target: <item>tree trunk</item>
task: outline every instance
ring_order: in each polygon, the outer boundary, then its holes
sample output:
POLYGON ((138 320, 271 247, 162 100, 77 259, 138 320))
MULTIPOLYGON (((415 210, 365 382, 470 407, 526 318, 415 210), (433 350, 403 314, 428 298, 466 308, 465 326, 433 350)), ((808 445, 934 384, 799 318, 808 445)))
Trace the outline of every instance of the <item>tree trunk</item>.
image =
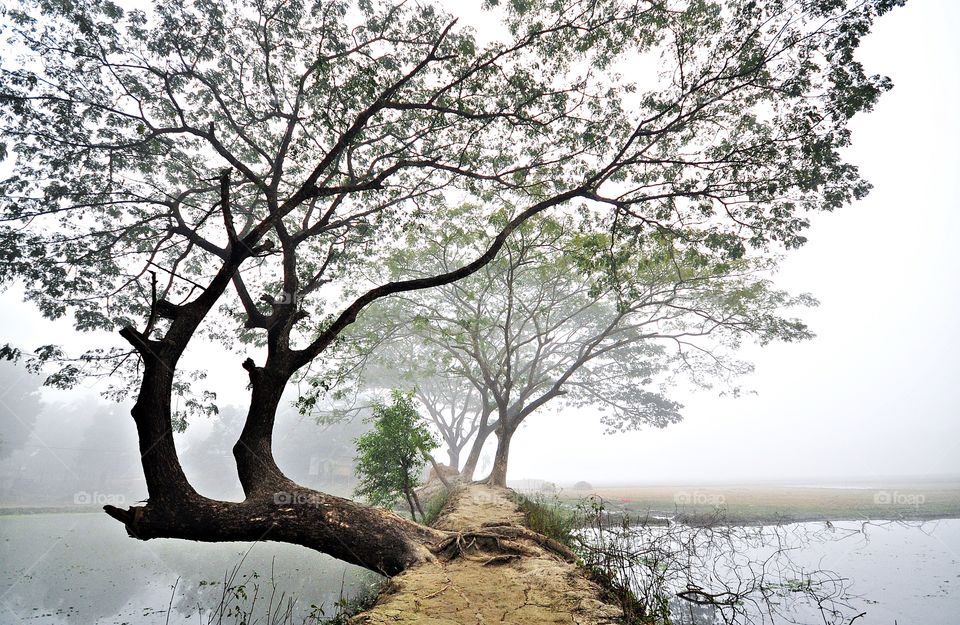
POLYGON ((410 512, 412 520, 415 521, 417 520, 417 516, 416 511, 413 500, 409 491, 405 489, 404 496, 407 502, 410 512))
POLYGON ((462 469, 460 472, 462 481, 472 481, 485 443, 490 434, 496 430, 495 423, 492 427, 481 424, 477 431, 476 437, 462 469))
POLYGON ((397 574, 413 565, 433 558, 431 548, 446 537, 447 533, 423 526, 387 511, 304 488, 257 496, 239 503, 210 500, 199 496, 158 505, 151 500, 145 506, 126 509, 104 506, 106 513, 124 523, 130 536, 142 540, 157 538, 176 538, 209 542, 232 541, 277 541, 301 545, 388 576, 397 574))
POLYGON ((159 357, 143 358, 144 371, 139 394, 131 412, 137 429, 140 454, 149 499, 158 502, 199 496, 189 483, 180 464, 171 427, 171 396, 174 373, 173 368, 159 357))
POLYGON ((459 471, 460 456, 461 448, 458 448, 451 444, 448 444, 448 448, 447 451, 449 459, 449 466, 458 471, 459 471))
POLYGON ((487 479, 487 483, 493 486, 498 486, 505 487, 510 444, 514 430, 506 427, 498 427, 496 432, 498 443, 490 476, 487 479))
POLYGON ((410 494, 417 509, 419 513, 421 522, 425 521, 426 516, 418 496, 415 490, 411 488, 410 494))
POLYGON ((441 483, 443 484, 447 491, 452 491, 452 486, 449 482, 438 464, 432 456, 428 453, 424 453, 424 455, 431 464, 435 474, 441 483))
POLYGON ((276 464, 272 450, 272 437, 275 421, 275 416, 288 378, 284 375, 270 374, 271 366, 269 362, 263 367, 258 367, 249 359, 242 364, 248 372, 251 384, 251 396, 249 410, 240 436, 233 449, 240 481, 245 494, 249 497, 259 491, 272 492, 297 488, 297 485, 284 476, 276 464))

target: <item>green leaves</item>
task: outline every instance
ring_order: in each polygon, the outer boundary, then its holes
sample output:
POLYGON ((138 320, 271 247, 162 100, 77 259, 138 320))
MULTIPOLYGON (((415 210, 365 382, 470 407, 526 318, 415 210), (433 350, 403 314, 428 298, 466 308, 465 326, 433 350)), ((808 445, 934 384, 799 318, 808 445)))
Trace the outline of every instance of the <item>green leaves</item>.
POLYGON ((373 505, 391 507, 404 495, 408 496, 420 484, 420 478, 426 463, 425 455, 430 453, 439 446, 413 405, 412 394, 393 389, 390 405, 378 402, 373 405, 373 413, 369 420, 373 424, 373 429, 355 440, 357 455, 355 459, 356 471, 359 481, 355 494, 364 498, 373 505))
MULTIPOLYGON (((46 317, 71 317, 78 330, 116 330, 122 325, 146 323, 155 307, 149 271, 160 275, 157 297, 176 306, 197 303, 222 269, 232 274, 200 331, 232 348, 289 346, 324 335, 323 350, 335 338, 326 335, 355 298, 401 274, 415 258, 404 250, 427 250, 435 270, 452 271, 479 257, 511 219, 551 209, 561 230, 586 233, 534 275, 542 282, 584 271, 589 297, 610 296, 611 311, 626 312, 648 283, 672 268, 684 280, 804 244, 808 211, 835 209, 863 196, 870 187, 840 154, 850 141, 849 118, 872 107, 891 82, 865 73, 854 52, 876 18, 902 2, 887 0, 857 2, 545 0, 488 1, 512 34, 488 44, 434 6, 370 0, 332 0, 322 3, 189 0, 128 11, 107 0, 24 0, 3 12, 2 35, 14 52, 0 60, 0 157, 13 162, 14 172, 0 183, 0 284, 19 284, 46 317), (230 253, 259 249, 231 268, 230 253), (231 172, 225 190, 218 183, 223 171, 231 172)), ((493 333, 496 316, 483 287, 470 286, 459 295, 481 307, 480 320, 459 315, 442 330, 454 340, 471 332, 493 333)), ((547 219, 517 236, 558 236, 547 219)), ((150 330, 160 340, 168 327, 164 320, 150 330)))

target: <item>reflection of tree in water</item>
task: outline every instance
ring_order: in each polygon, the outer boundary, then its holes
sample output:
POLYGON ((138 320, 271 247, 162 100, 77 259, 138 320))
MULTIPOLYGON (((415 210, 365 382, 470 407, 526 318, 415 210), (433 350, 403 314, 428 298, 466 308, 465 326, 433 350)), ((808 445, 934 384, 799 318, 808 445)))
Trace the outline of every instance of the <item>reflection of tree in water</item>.
POLYGON ((206 576, 200 571, 177 580, 176 588, 171 592, 173 610, 186 622, 210 623, 233 622, 237 614, 243 616, 235 622, 260 622, 281 625, 319 622, 316 617, 336 615, 336 605, 344 598, 349 599, 375 584, 378 588, 380 577, 362 569, 304 549, 290 549, 287 545, 255 544, 246 547, 245 551, 235 553, 232 563, 218 558, 214 564, 207 560, 201 563, 206 576), (223 567, 213 575, 216 565, 223 567))
POLYGON ((847 580, 834 571, 806 565, 798 558, 811 544, 838 540, 835 528, 829 524, 803 524, 752 526, 729 525, 721 509, 711 516, 698 519, 698 525, 686 525, 650 518, 635 524, 628 519, 612 520, 601 500, 594 498, 581 505, 587 527, 578 537, 578 551, 587 566, 611 582, 625 609, 643 622, 689 625, 793 623, 838 625, 856 617, 847 580))

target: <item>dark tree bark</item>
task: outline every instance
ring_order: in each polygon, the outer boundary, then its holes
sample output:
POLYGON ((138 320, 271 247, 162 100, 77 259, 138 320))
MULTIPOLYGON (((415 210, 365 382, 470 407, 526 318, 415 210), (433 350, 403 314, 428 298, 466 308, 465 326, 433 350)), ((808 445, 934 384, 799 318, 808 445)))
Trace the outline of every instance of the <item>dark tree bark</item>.
POLYGON ((402 518, 394 513, 304 488, 261 494, 239 503, 212 500, 196 495, 161 502, 150 499, 146 505, 125 510, 109 506, 103 508, 110 516, 124 523, 130 536, 142 540, 157 538, 177 538, 209 542, 232 541, 277 541, 302 545, 387 576, 396 574, 413 565, 433 558, 432 547, 445 538, 447 534, 402 518))

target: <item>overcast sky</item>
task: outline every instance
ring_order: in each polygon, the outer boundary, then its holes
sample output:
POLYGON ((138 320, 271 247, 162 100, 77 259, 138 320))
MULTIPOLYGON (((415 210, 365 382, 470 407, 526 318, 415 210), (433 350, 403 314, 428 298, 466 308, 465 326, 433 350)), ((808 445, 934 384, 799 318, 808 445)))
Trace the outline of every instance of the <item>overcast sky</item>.
MULTIPOLYGON (((736 399, 718 398, 706 392, 676 397, 686 405, 685 422, 660 430, 605 436, 593 413, 534 414, 512 443, 510 478, 544 478, 563 482, 585 479, 595 482, 827 481, 876 477, 960 474, 960 209, 960 123, 956 109, 960 91, 960 4, 947 0, 914 0, 880 20, 858 54, 868 71, 890 75, 895 85, 873 112, 854 121, 854 147, 847 155, 876 187, 867 199, 836 214, 815 216, 806 247, 790 254, 777 278, 778 286, 797 292, 809 291, 822 301, 819 308, 802 313, 818 336, 811 342, 748 350, 757 370, 745 383, 759 394, 736 399)), ((28 346, 55 340, 68 341, 78 349, 92 345, 91 336, 77 340, 67 323, 48 324, 12 290, 0 296, 0 342, 28 346)), ((216 372, 220 395, 241 403, 245 377, 234 355, 216 372)), ((49 391, 48 400, 76 396, 49 391)), ((191 428, 199 435, 207 429, 200 423, 191 428)))

